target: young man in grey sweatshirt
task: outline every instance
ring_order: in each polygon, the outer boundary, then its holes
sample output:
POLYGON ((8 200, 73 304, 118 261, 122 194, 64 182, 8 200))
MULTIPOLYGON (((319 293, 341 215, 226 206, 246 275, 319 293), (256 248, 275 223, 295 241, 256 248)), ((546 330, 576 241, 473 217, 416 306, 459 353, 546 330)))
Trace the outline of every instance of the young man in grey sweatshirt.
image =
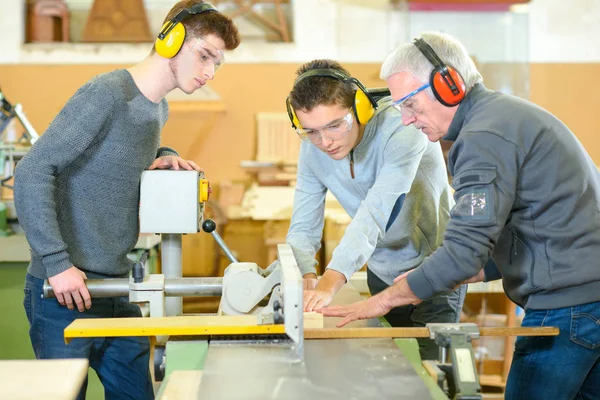
MULTIPOLYGON (((154 397, 149 371, 149 344, 147 338, 120 338, 78 339, 65 346, 63 336, 64 328, 77 318, 141 317, 139 307, 122 298, 91 299, 85 284, 85 278, 127 277, 132 265, 127 256, 135 244, 139 233, 138 214, 140 177, 143 170, 159 168, 200 170, 194 162, 184 160, 171 148, 159 147, 160 133, 168 117, 168 106, 164 96, 176 87, 187 93, 192 93, 214 77, 216 70, 223 62, 223 52, 239 45, 237 30, 230 19, 219 13, 210 5, 198 0, 177 2, 164 21, 177 21, 169 33, 169 22, 163 29, 165 34, 146 59, 128 69, 120 69, 94 77, 77 91, 52 122, 46 131, 17 166, 14 185, 17 213, 31 248, 31 260, 26 278, 24 304, 30 325, 30 336, 37 359, 66 358, 87 358, 103 383, 107 399, 149 399, 154 397), (44 279, 49 280, 57 299, 41 298, 44 279)), ((85 398, 86 382, 77 398, 85 398)))
POLYGON ((356 319, 385 314, 388 309, 401 305, 414 304, 451 289, 468 278, 491 280, 502 278, 505 292, 510 299, 526 310, 522 325, 527 327, 556 326, 561 330, 557 337, 518 337, 506 389, 506 399, 598 399, 600 387, 600 173, 574 134, 552 114, 524 100, 485 89, 481 76, 463 46, 451 36, 435 32, 423 34, 421 38, 400 47, 387 58, 382 68, 382 78, 386 79, 404 124, 419 127, 432 142, 445 138, 454 141, 449 157, 449 169, 452 176, 456 202, 442 245, 423 264, 380 295, 348 307, 333 307, 322 312, 327 316, 345 316, 340 326, 356 319), (496 265, 487 262, 491 257, 496 265))
MULTIPOLYGON (((442 151, 439 143, 429 143, 417 129, 403 126, 400 115, 391 107, 389 95, 378 101, 337 62, 329 60, 314 60, 301 67, 287 102, 288 112, 298 134, 303 138, 299 158, 293 214, 286 240, 292 247, 305 281, 304 305, 306 311, 318 311, 329 304, 335 294, 353 274, 367 264, 368 286, 373 295, 390 286, 397 276, 418 266, 440 245, 452 202, 442 151), (325 196, 329 190, 352 218, 322 277, 317 281, 315 255, 320 246, 324 221, 325 196)), ((409 305, 388 311, 386 317, 392 326, 422 326, 429 322, 459 322, 466 288, 462 288, 441 294, 417 306, 409 305)), ((437 357, 438 349, 431 340, 421 340, 421 357, 431 359, 437 357)))

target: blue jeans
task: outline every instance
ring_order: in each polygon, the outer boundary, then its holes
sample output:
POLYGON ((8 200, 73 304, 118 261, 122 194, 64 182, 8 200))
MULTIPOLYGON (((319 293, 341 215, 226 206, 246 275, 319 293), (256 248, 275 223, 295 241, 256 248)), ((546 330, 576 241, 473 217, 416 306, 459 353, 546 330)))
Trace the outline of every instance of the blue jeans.
MULTIPOLYGON (((92 308, 83 312, 70 310, 65 306, 61 306, 55 298, 42 299, 44 281, 27 274, 25 284, 24 306, 30 325, 30 337, 36 359, 84 358, 89 360, 90 365, 96 372, 105 389, 105 399, 154 399, 154 394, 149 372, 150 347, 148 337, 93 338, 72 339, 68 345, 64 341, 64 329, 76 319, 89 318, 142 317, 138 305, 129 303, 127 298, 92 298, 92 308)), ((77 399, 85 399, 87 384, 86 379, 77 399)))
MULTIPOLYGON (((385 318, 392 327, 423 327, 428 323, 458 323, 459 321, 467 289, 466 285, 461 285, 459 288, 451 292, 440 294, 417 305, 410 305, 393 308, 389 313, 384 316, 385 318)), ((429 339, 419 338, 417 340, 419 344, 419 350, 422 360, 435 360, 439 358, 439 347, 433 340, 429 339)), ((367 281, 370 293, 374 295, 390 287, 367 268, 367 281)))
POLYGON ((518 337, 516 341, 514 355, 506 387, 506 400, 526 400, 546 399, 558 400, 585 399, 600 399, 600 301, 587 304, 552 310, 527 310, 521 326, 528 327, 554 326, 560 328, 560 335, 551 337, 518 337))

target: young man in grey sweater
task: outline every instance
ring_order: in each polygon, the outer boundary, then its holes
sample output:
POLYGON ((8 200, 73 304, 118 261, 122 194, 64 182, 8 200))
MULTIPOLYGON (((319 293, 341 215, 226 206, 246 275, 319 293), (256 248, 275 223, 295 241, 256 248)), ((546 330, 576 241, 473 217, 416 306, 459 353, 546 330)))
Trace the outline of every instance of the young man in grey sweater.
MULTIPOLYGON (((439 143, 429 143, 417 129, 403 126, 400 115, 390 106, 389 96, 378 101, 337 62, 329 60, 314 60, 301 67, 287 102, 288 112, 298 134, 303 138, 299 158, 293 215, 286 240, 292 247, 305 281, 304 307, 306 311, 318 311, 329 304, 335 294, 353 274, 367 264, 368 286, 373 295, 390 286, 397 276, 418 266, 440 245, 452 202, 442 151, 439 143), (329 190, 352 218, 322 277, 317 282, 315 255, 320 246, 324 221, 325 196, 329 190)), ((465 287, 440 295, 415 307, 411 305, 388 311, 386 317, 392 326, 422 326, 429 322, 458 322, 465 294, 465 287)), ((435 358, 439 351, 430 340, 421 340, 420 345, 423 358, 435 358)))
MULTIPOLYGON (((184 160, 171 148, 159 147, 161 131, 168 117, 168 105, 164 97, 176 87, 189 94, 212 80, 218 67, 223 63, 223 52, 238 47, 238 32, 232 21, 204 2, 192 0, 177 3, 170 11, 155 47, 146 59, 128 69, 122 69, 96 76, 81 87, 67 103, 39 140, 17 166, 14 187, 17 212, 31 248, 31 259, 26 279, 24 304, 30 324, 30 336, 37 359, 66 358, 87 358, 103 383, 107 399, 149 399, 154 397, 149 371, 149 344, 147 338, 76 339, 66 346, 63 339, 63 329, 77 318, 127 317, 141 316, 139 308, 124 298, 92 299, 85 285, 85 278, 126 277, 132 267, 127 255, 136 243, 139 231, 138 214, 140 176, 143 170, 161 168, 200 170, 194 162, 184 160), (46 278, 52 286, 57 299, 42 298, 42 286, 46 278)), ((78 397, 85 398, 86 383, 78 397)))
POLYGON ((326 315, 345 316, 342 325, 359 318, 371 318, 397 306, 417 303, 449 290, 469 277, 481 280, 502 279, 505 292, 510 299, 526 310, 522 325, 527 327, 556 326, 561 330, 556 337, 518 337, 506 387, 506 399, 597 399, 600 391, 600 173, 590 157, 572 132, 552 114, 525 100, 486 89, 480 75, 464 47, 451 36, 431 31, 413 42, 401 46, 386 59, 381 74, 387 81, 404 124, 419 127, 432 142, 443 138, 455 141, 448 157, 456 200, 443 243, 423 264, 380 295, 348 307, 333 307, 322 312, 326 315))

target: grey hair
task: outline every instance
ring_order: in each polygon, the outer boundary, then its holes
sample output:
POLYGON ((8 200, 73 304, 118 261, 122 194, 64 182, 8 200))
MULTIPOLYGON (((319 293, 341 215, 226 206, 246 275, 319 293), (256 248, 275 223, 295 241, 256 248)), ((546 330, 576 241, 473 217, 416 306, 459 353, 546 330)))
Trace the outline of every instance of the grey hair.
MULTIPOLYGON (((423 32, 420 37, 429 44, 438 56, 445 64, 454 68, 462 77, 465 83, 467 93, 478 83, 483 82, 483 78, 468 53, 465 47, 455 38, 450 35, 439 32, 423 32)), ((401 72, 408 72, 424 84, 428 83, 433 67, 431 63, 412 42, 400 46, 387 56, 381 68, 380 78, 386 80, 392 75, 401 72)), ((427 92, 434 99, 433 94, 429 88, 427 92)))

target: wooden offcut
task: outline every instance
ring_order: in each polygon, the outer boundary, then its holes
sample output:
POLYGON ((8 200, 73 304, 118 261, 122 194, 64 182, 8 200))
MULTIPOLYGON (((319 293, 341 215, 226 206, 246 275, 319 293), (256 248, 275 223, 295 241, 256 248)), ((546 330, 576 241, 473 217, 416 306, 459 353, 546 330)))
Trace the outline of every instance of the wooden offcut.
POLYGON ((324 318, 322 314, 321 313, 313 312, 305 312, 303 317, 304 321, 304 329, 322 329, 324 324, 324 318))

